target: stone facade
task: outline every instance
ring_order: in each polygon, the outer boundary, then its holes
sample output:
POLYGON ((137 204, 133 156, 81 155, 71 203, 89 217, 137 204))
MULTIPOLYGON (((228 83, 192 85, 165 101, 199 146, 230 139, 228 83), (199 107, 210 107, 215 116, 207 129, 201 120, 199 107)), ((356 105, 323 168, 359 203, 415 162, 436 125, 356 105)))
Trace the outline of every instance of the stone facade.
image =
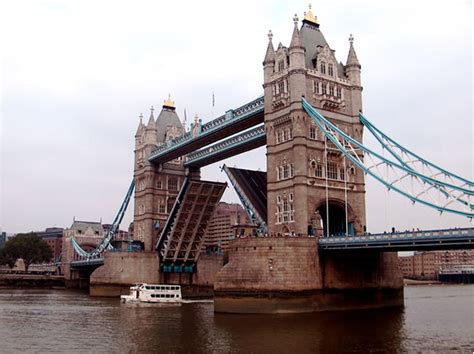
POLYGON ((267 133, 268 222, 270 233, 293 234, 321 233, 326 227, 326 204, 329 204, 329 234, 345 234, 345 208, 347 203, 349 233, 363 233, 365 226, 365 189, 364 174, 358 171, 336 150, 325 144, 324 136, 303 109, 301 100, 303 96, 326 117, 357 140, 362 140, 362 126, 357 115, 362 109, 360 69, 351 38, 348 60, 345 66, 339 63, 320 30, 319 25, 306 18, 300 30, 295 19, 295 26, 289 48, 285 47, 280 43, 276 51, 273 48, 271 32, 264 64, 265 125, 267 133), (328 198, 325 192, 328 184, 328 198), (347 201, 345 195, 347 189, 347 201))
POLYGON ((289 48, 281 44, 274 51, 271 31, 263 65, 264 70, 265 122, 267 138, 267 199, 269 238, 243 238, 232 240, 229 246, 229 261, 218 274, 215 285, 215 312, 305 312, 403 305, 403 286, 396 253, 378 252, 319 252, 318 238, 332 235, 361 234, 366 230, 365 193, 364 174, 351 165, 334 146, 329 143, 303 109, 301 100, 302 96, 328 119, 355 139, 362 141, 363 129, 358 116, 362 108, 360 70, 351 35, 349 52, 346 64, 339 63, 321 32, 315 17, 309 10, 299 30, 297 17, 289 48))
POLYGON ((182 134, 184 129, 175 110, 174 103, 169 98, 165 103, 157 119, 155 121, 153 107, 146 127, 142 121, 142 115, 135 137, 135 155, 134 174, 135 182, 134 225, 133 240, 143 242, 143 249, 147 252, 154 251, 158 235, 166 221, 185 177, 185 169, 183 165, 183 159, 179 158, 158 166, 150 163, 148 157, 153 149, 182 134))

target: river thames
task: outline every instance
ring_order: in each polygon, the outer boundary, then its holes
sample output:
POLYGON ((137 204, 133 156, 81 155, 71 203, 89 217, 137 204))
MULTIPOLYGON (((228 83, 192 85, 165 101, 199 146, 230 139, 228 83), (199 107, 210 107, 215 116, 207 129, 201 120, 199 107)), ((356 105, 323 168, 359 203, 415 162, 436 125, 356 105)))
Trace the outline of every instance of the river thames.
POLYGON ((38 290, 0 289, 0 352, 68 352, 144 353, 150 352, 223 353, 227 352, 260 353, 362 352, 413 352, 417 351, 452 352, 472 352, 474 348, 474 285, 435 285, 431 286, 410 286, 405 288, 405 309, 368 310, 288 315, 236 315, 214 314, 212 303, 194 303, 171 307, 144 304, 134 305, 120 303, 118 299, 92 298, 81 292, 61 290, 38 290))

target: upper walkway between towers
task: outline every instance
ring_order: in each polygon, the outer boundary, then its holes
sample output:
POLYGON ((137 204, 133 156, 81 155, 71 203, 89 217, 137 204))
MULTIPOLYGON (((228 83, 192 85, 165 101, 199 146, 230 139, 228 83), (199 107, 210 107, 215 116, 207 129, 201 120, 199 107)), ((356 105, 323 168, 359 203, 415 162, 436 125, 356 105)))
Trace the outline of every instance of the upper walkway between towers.
POLYGON ((148 160, 153 163, 164 163, 184 155, 194 152, 198 149, 264 122, 264 98, 262 96, 233 110, 229 110, 223 115, 207 123, 203 124, 196 121, 192 130, 175 139, 168 141, 151 152, 148 160))

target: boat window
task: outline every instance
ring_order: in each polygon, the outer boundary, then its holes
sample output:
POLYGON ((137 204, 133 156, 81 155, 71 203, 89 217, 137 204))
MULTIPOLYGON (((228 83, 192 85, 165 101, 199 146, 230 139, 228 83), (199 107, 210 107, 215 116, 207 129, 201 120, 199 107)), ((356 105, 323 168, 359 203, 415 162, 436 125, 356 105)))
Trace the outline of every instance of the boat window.
POLYGON ((146 286, 145 289, 149 290, 151 288, 148 286, 146 286))

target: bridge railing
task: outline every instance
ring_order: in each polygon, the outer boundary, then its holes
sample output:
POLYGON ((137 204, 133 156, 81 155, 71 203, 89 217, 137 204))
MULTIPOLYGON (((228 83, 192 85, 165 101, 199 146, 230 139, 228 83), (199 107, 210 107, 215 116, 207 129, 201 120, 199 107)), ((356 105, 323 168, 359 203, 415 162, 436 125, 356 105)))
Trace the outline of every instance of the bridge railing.
POLYGON ((426 238, 426 239, 444 237, 454 237, 474 235, 474 228, 459 228, 455 229, 430 230, 424 231, 415 231, 401 232, 389 233, 371 234, 352 236, 321 237, 319 242, 324 244, 337 243, 343 241, 348 243, 352 243, 381 240, 382 241, 386 241, 387 239, 396 240, 414 239, 415 238, 421 239, 426 238))
POLYGON ((202 157, 208 156, 211 154, 219 152, 226 149, 230 147, 234 147, 240 143, 247 142, 253 138, 260 137, 265 134, 265 129, 263 125, 262 125, 233 137, 221 142, 206 148, 198 150, 187 155, 187 161, 188 163, 194 160, 196 160, 202 157))
POLYGON ((232 124, 239 120, 244 119, 256 112, 263 110, 264 104, 264 98, 262 96, 236 109, 227 111, 225 114, 201 126, 201 131, 198 135, 194 135, 190 132, 188 132, 179 137, 169 141, 159 146, 152 151, 148 160, 152 160, 166 152, 172 151, 190 141, 199 137, 210 133, 227 125, 232 124))

